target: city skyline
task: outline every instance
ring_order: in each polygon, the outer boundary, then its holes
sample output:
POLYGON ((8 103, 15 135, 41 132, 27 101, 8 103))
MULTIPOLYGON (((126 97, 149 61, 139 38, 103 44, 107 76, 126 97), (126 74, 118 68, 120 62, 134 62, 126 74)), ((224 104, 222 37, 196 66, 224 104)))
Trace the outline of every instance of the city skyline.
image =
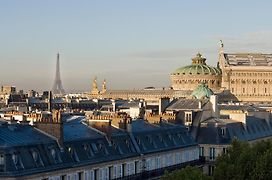
POLYGON ((213 1, 197 2, 172 1, 171 3, 162 1, 139 1, 135 2, 119 1, 82 1, 78 3, 70 1, 54 1, 38 2, 30 1, 6 1, 1 3, 0 12, 3 27, 1 31, 0 60, 2 67, 0 74, 1 78, 0 85, 14 85, 19 89, 50 90, 53 86, 55 71, 56 53, 60 51, 61 76, 64 88, 69 92, 82 91, 90 91, 92 79, 97 75, 99 85, 102 86, 102 81, 106 78, 109 89, 140 89, 147 86, 166 87, 170 85, 169 74, 177 68, 191 63, 191 59, 199 51, 207 60, 207 64, 216 65, 218 58, 219 40, 222 39, 225 45, 225 50, 235 52, 253 52, 271 53, 272 27, 268 22, 271 16, 269 9, 270 1, 259 1, 254 2, 242 1, 238 2, 234 1, 222 2, 213 1))

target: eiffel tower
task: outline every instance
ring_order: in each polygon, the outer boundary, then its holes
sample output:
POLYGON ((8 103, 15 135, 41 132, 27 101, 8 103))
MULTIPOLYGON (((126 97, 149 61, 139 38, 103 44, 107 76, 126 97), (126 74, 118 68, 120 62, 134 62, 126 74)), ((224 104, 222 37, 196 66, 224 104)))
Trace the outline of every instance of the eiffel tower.
POLYGON ((64 88, 63 88, 61 79, 60 74, 60 69, 59 56, 59 52, 57 55, 56 71, 55 79, 52 91, 53 91, 54 94, 64 94, 65 92, 64 88))

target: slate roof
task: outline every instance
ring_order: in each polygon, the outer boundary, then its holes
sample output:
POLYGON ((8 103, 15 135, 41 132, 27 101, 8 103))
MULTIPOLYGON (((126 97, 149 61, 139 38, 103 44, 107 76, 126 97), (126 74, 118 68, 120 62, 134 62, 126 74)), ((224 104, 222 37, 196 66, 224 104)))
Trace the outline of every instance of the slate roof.
POLYGON ((266 121, 266 120, 254 117, 248 116, 245 124, 243 123, 228 119, 217 119, 213 118, 201 123, 198 133, 197 140, 199 144, 230 144, 232 140, 236 138, 243 141, 250 141, 271 136, 272 136, 272 121, 266 121), (226 128, 226 132, 225 135, 222 135, 222 128, 226 128))
POLYGON ((134 126, 131 133, 127 131, 113 127, 111 129, 111 136, 109 137, 103 133, 85 124, 84 117, 80 116, 67 117, 64 123, 64 142, 62 148, 58 143, 54 137, 43 132, 30 125, 0 123, 0 153, 5 155, 6 164, 5 169, 0 169, 0 178, 26 175, 80 166, 113 161, 133 157, 140 156, 141 154, 152 153, 190 146, 197 146, 197 144, 193 139, 186 131, 185 127, 166 123, 153 125, 143 121, 137 121, 133 122, 134 126), (33 152, 38 153, 38 159, 34 160, 33 152), (141 143, 137 144, 136 138, 140 139, 141 143))
POLYGON ((150 124, 143 120, 137 120, 132 122, 132 130, 131 130, 136 143, 140 150, 142 154, 171 150, 169 149, 173 149, 190 146, 197 145, 197 144, 193 138, 188 132, 184 126, 174 125, 169 123, 163 122, 156 124, 150 124))
POLYGON ((227 64, 233 66, 271 66, 272 64, 272 54, 251 53, 233 53, 235 54, 229 53, 225 53, 224 56, 227 64))
POLYGON ((238 105, 232 104, 234 105, 218 105, 218 108, 221 110, 238 110, 251 112, 260 111, 265 111, 265 110, 255 106, 251 105, 238 105))
POLYGON ((191 99, 177 99, 173 100, 170 104, 166 109, 166 110, 173 111, 190 110, 197 110, 199 109, 200 111, 199 106, 199 102, 202 102, 202 106, 203 105, 209 101, 207 100, 191 99))

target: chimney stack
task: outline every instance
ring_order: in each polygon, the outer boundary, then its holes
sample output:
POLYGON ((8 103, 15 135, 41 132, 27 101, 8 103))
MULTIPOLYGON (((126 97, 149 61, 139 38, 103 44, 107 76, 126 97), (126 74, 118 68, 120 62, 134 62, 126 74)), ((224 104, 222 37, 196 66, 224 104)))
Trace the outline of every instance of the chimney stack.
POLYGON ((63 147, 63 122, 62 115, 61 111, 56 111, 58 110, 54 111, 53 110, 52 114, 46 117, 43 116, 39 117, 35 124, 35 127, 48 134, 57 138, 58 142, 61 147, 63 147))
POLYGON ((52 112, 52 91, 49 91, 48 96, 48 111, 51 112, 52 112))

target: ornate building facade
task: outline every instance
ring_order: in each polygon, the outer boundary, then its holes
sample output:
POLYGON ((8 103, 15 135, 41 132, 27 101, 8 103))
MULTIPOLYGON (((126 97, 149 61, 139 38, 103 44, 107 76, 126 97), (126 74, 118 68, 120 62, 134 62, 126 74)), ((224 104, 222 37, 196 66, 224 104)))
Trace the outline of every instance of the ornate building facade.
POLYGON ((266 102, 272 100, 272 54, 250 53, 225 53, 223 47, 223 42, 219 52, 218 67, 210 66, 206 64, 206 59, 202 57, 202 55, 198 53, 195 58, 192 58, 192 64, 187 66, 181 67, 177 69, 170 75, 171 83, 171 89, 133 90, 107 90, 105 81, 103 82, 102 91, 99 91, 97 87, 96 78, 93 83, 93 89, 90 95, 93 98, 131 99, 144 99, 157 100, 165 97, 172 98, 189 97, 194 89, 196 89, 198 85, 202 83, 207 85, 215 94, 223 94, 225 101, 233 101, 233 96, 235 101, 266 102))
POLYGON ((195 56, 197 57, 192 58, 192 64, 187 66, 181 67, 175 70, 171 75, 171 87, 175 90, 194 90, 200 83, 204 83, 208 85, 211 88, 215 90, 219 90, 221 86, 221 71, 219 68, 210 66, 206 64, 206 59, 202 57, 203 56, 199 53, 195 56))
POLYGON ((219 65, 222 71, 222 89, 228 90, 233 94, 241 101, 272 101, 272 54, 250 53, 225 53, 223 50, 223 44, 219 53, 219 65))

